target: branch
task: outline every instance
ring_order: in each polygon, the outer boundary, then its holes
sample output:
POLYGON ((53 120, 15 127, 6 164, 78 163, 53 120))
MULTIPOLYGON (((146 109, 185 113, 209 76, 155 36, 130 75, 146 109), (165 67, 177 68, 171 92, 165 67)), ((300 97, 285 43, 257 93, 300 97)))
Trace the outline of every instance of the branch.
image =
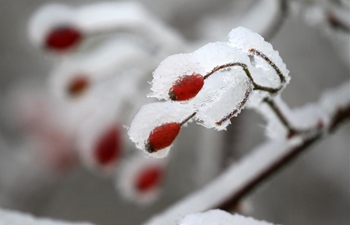
POLYGON ((50 219, 36 218, 28 214, 21 213, 13 211, 8 210, 4 210, 0 208, 0 224, 9 225, 19 224, 32 225, 93 225, 90 223, 68 223, 60 221, 54 221, 50 219))
POLYGON ((240 25, 251 29, 256 32, 260 34, 267 40, 271 40, 282 26, 286 17, 288 16, 288 0, 259 0, 256 4, 243 18, 240 22, 240 25))
MULTIPOLYGON (((229 167, 225 172, 211 183, 205 187, 184 199, 144 224, 145 225, 161 225, 165 224, 170 225, 175 224, 177 220, 186 215, 191 213, 205 211, 209 209, 218 207, 224 209, 226 209, 233 206, 260 184, 301 153, 309 148, 313 144, 325 137, 327 133, 334 132, 338 126, 350 118, 350 95, 349 97, 350 82, 347 83, 335 91, 326 94, 313 106, 320 112, 322 124, 311 133, 304 135, 300 135, 288 140, 276 141, 268 141, 258 147, 250 154, 238 163, 229 167)), ((307 112, 308 106, 299 110, 307 112)))

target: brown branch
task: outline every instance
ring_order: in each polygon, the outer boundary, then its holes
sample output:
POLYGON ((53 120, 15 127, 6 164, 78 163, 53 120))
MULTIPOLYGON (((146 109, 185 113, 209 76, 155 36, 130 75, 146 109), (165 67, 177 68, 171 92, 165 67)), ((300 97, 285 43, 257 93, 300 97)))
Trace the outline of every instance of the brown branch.
POLYGON ((249 182, 244 185, 240 190, 236 192, 228 199, 224 202, 217 206, 212 208, 219 208, 224 210, 228 210, 236 206, 239 202, 244 197, 250 193, 259 185, 264 182, 273 175, 277 173, 281 169, 293 160, 299 155, 306 150, 313 144, 321 139, 325 131, 330 132, 334 132, 339 125, 346 121, 350 119, 350 104, 345 107, 339 108, 334 115, 327 129, 325 130, 320 130, 311 137, 304 139, 302 143, 298 146, 293 148, 289 152, 267 168, 258 174, 249 182))

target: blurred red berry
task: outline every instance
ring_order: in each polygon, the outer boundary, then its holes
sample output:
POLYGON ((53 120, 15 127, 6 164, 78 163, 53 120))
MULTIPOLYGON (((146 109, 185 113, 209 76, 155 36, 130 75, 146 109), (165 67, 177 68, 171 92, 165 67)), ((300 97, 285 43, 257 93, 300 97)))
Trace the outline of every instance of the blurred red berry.
POLYGON ((81 94, 86 91, 89 86, 89 80, 87 79, 88 78, 83 76, 79 76, 75 78, 74 78, 70 83, 67 89, 68 94, 71 96, 77 96, 81 94))
POLYGON ((179 133, 181 127, 179 123, 171 122, 173 123, 166 123, 159 126, 154 129, 151 133, 148 139, 148 141, 146 145, 146 150, 151 153, 167 147, 170 146, 175 139, 179 133))
POLYGON ((118 127, 112 127, 104 132, 101 136, 96 145, 94 155, 97 162, 103 165, 115 162, 119 157, 121 154, 121 136, 120 131, 116 128, 118 127))
POLYGON ((163 172, 162 168, 156 167, 152 167, 154 168, 149 168, 142 170, 138 177, 137 178, 136 183, 136 187, 139 191, 143 192, 148 191, 156 187, 160 184, 163 173, 163 172))
POLYGON ((62 27, 59 27, 52 30, 48 35, 46 39, 46 43, 45 43, 47 48, 52 49, 59 51, 64 51, 69 49, 76 45, 81 41, 82 37, 82 35, 80 31, 75 28, 66 26, 62 27))
POLYGON ((192 75, 186 75, 181 77, 176 81, 172 87, 169 92, 170 99, 178 101, 181 101, 188 100, 196 96, 203 86, 204 84, 204 77, 199 74, 194 74, 192 75))

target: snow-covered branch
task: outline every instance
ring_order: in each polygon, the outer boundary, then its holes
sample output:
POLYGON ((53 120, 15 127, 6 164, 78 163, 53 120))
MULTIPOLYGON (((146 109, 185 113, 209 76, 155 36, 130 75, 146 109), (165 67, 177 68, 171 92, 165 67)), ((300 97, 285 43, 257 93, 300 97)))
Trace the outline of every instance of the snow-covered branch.
MULTIPOLYGON (((349 93, 350 87, 350 81, 339 88, 322 96, 319 102, 314 104, 312 107, 316 109, 322 115, 318 118, 322 121, 319 128, 305 136, 303 135, 297 136, 291 139, 280 141, 268 141, 258 147, 242 160, 238 163, 231 166, 220 176, 211 183, 205 187, 184 199, 144 224, 147 225, 158 225, 165 224, 169 225, 173 224, 180 218, 190 213, 199 212, 218 207, 225 208, 232 206, 239 202, 243 197, 273 174, 284 165, 289 162, 302 152, 308 149, 310 145, 325 137, 328 133, 333 132, 335 128, 346 120, 350 118, 350 97, 349 93)), ((307 114, 309 112, 310 106, 306 106, 298 110, 299 116, 303 112, 307 114)))
POLYGON ((55 221, 51 219, 36 218, 28 214, 16 212, 15 211, 5 210, 0 208, 0 224, 3 225, 93 225, 90 223, 71 223, 60 221, 55 221))

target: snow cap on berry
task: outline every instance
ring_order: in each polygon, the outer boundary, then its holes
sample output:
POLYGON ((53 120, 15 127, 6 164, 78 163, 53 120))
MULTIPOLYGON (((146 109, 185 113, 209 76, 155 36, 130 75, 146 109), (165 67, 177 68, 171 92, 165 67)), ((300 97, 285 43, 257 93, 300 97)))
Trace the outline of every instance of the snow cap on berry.
POLYGON ((136 147, 144 151, 148 155, 158 158, 163 158, 167 155, 171 146, 172 146, 171 139, 176 137, 179 130, 180 123, 187 119, 194 111, 192 107, 176 102, 160 102, 156 103, 151 103, 143 106, 135 116, 130 126, 128 133, 130 138, 136 145, 136 147), (171 132, 170 136, 165 132, 171 132), (149 151, 152 149, 153 147, 153 151, 149 151))
POLYGON ((62 27, 69 27, 71 28, 76 27, 74 23, 74 10, 67 6, 63 4, 59 4, 48 4, 43 6, 37 10, 32 17, 29 22, 28 33, 29 31, 29 37, 33 44, 37 46, 44 46, 47 38, 50 33, 56 29, 62 27))
MULTIPOLYGON (((178 82, 185 77, 194 75, 199 76, 204 76, 212 71, 215 67, 232 62, 242 62, 242 58, 246 58, 246 61, 249 62, 248 57, 237 50, 231 47, 227 43, 221 42, 217 42, 215 43, 210 43, 192 53, 172 55, 162 61, 153 74, 152 86, 151 89, 154 92, 149 95, 151 97, 156 97, 159 99, 170 99, 169 92, 174 89, 174 87, 178 86, 178 82)), ((193 79, 193 81, 197 81, 199 79, 193 79)), ((184 88, 189 88, 187 84, 184 88)), ((192 95, 189 99, 194 98, 192 95)), ((197 94, 198 90, 196 90, 197 94)))

